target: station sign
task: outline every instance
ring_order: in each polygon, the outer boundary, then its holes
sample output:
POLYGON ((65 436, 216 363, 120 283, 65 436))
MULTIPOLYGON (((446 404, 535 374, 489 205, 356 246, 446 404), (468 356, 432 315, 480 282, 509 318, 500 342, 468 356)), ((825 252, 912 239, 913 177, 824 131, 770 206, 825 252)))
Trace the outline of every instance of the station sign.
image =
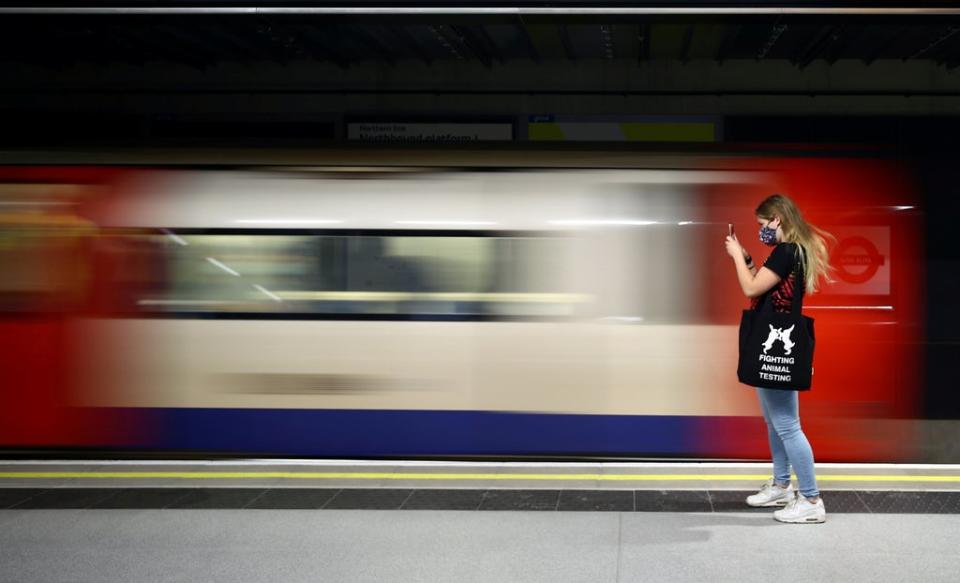
POLYGON ((347 140, 354 141, 389 143, 459 143, 489 141, 512 141, 514 133, 513 123, 499 122, 468 123, 378 122, 349 122, 346 127, 347 140))
POLYGON ((890 227, 845 227, 830 229, 837 238, 837 243, 830 260, 835 269, 834 276, 835 282, 829 286, 829 292, 835 294, 872 295, 888 295, 890 291, 891 272, 890 257, 890 227))

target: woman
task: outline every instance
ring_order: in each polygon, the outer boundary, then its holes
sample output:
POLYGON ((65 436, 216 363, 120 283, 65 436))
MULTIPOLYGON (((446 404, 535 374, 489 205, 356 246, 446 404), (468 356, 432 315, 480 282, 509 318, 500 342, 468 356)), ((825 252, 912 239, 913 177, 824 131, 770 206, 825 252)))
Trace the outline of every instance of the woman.
MULTIPOLYGON (((801 281, 806 293, 814 293, 821 278, 829 282, 830 267, 827 242, 832 236, 805 221, 795 203, 787 196, 776 194, 765 199, 754 211, 760 227, 760 242, 775 247, 761 268, 756 268, 749 253, 742 247, 735 235, 726 237, 726 250, 734 261, 739 282, 745 295, 751 299, 751 309, 758 309, 764 294, 769 293, 774 311, 789 313, 795 291, 801 281)), ((785 506, 773 513, 776 520, 791 523, 821 523, 825 521, 825 508, 817 486, 812 449, 800 426, 798 395, 797 391, 756 387, 767 428, 775 475, 755 494, 746 499, 748 505, 756 507, 785 506), (795 493, 790 482, 792 466, 798 478, 799 496, 795 493)))

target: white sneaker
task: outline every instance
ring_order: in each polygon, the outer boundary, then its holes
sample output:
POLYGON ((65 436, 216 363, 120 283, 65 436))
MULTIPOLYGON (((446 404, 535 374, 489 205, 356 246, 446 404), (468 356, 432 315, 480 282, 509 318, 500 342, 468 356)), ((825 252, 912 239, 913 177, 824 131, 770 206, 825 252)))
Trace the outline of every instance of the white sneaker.
POLYGON ((821 497, 816 503, 812 503, 801 495, 797 495, 790 501, 785 508, 774 512, 774 519, 781 522, 790 523, 823 523, 826 519, 825 507, 821 497))
POLYGON ((795 493, 790 483, 784 488, 774 485, 774 479, 770 478, 762 487, 759 492, 746 498, 746 502, 749 506, 756 507, 768 507, 785 506, 788 502, 794 498, 795 493))

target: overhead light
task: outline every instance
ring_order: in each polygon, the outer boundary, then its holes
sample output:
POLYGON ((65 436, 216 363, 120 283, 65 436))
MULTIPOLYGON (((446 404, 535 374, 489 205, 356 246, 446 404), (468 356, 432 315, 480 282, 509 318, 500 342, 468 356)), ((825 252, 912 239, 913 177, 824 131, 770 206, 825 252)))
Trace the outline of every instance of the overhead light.
POLYGON ((439 225, 462 226, 481 226, 496 225, 499 223, 492 221, 480 221, 458 220, 403 220, 399 221, 394 221, 394 224, 405 225, 439 225))
POLYGON ((239 273, 216 259, 212 257, 206 257, 206 260, 217 267, 226 272, 232 275, 239 277, 240 275, 239 273))
POLYGON ((643 220, 621 219, 577 219, 573 220, 552 220, 547 222, 551 224, 566 226, 645 226, 659 224, 659 221, 643 220))
POLYGON ((263 286, 254 283, 253 287, 259 291, 266 295, 275 301, 279 302, 283 301, 281 297, 263 287, 263 286))
POLYGON ((181 237, 175 233, 167 229, 161 229, 167 236, 169 238, 176 243, 182 246, 188 246, 189 243, 181 237))

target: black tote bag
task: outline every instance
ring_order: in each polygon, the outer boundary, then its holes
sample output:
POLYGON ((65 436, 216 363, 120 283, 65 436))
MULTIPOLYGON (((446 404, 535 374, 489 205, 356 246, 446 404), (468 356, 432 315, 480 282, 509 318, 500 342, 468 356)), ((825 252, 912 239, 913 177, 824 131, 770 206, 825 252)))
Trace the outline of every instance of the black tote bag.
POLYGON ((757 310, 744 310, 741 319, 739 333, 739 350, 738 377, 740 382, 755 387, 789 390, 807 390, 811 387, 815 339, 813 318, 802 315, 804 288, 804 279, 800 273, 796 273, 797 288, 793 298, 791 314, 773 312, 771 295, 773 290, 766 292, 757 310))

